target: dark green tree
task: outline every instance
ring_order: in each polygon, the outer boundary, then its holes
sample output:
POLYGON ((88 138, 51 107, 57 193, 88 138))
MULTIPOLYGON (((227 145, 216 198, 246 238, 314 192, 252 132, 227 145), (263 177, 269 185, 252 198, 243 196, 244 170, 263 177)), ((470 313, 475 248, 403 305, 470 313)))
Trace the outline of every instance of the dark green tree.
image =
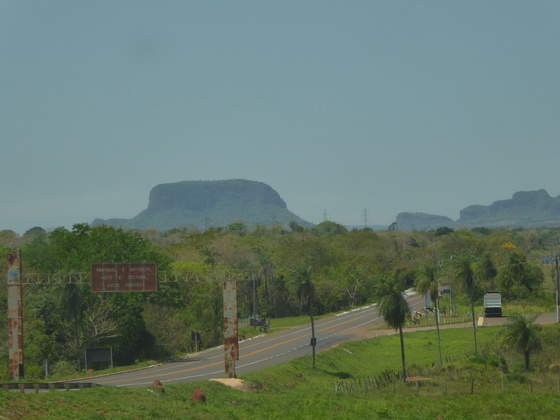
MULTIPOLYGON (((150 338, 146 331, 142 315, 143 305, 149 297, 149 293, 123 294, 113 293, 105 297, 103 303, 100 295, 92 293, 88 285, 73 284, 60 285, 57 290, 56 309, 60 313, 49 317, 52 322, 45 324, 61 342, 62 348, 72 352, 77 360, 82 357, 84 345, 93 343, 94 339, 106 341, 100 344, 113 346, 116 360, 122 363, 131 362, 147 353, 151 344, 150 338), (113 331, 109 334, 99 334, 94 331, 102 327, 107 329, 110 325, 119 327, 119 331, 113 331), (102 307, 110 310, 100 313, 102 307)), ((86 224, 76 224, 72 230, 58 229, 47 236, 41 235, 23 249, 24 268, 31 272, 48 273, 56 273, 89 272, 92 263, 125 263, 156 262, 160 270, 167 270, 171 259, 136 232, 130 232, 108 226, 91 227, 86 224)), ((31 308, 42 303, 34 296, 25 300, 31 308)), ((163 303, 167 295, 159 292, 154 301, 163 303)))
POLYGON ((475 272, 475 257, 468 252, 457 257, 454 261, 454 272, 456 277, 462 284, 469 296, 470 303, 474 342, 474 350, 475 354, 478 354, 477 346, 476 323, 475 319, 474 300, 475 272))
POLYGON ((525 278, 528 270, 526 258, 524 254, 518 251, 511 251, 508 256, 507 263, 505 268, 505 272, 512 278, 517 290, 517 299, 519 299, 521 295, 521 287, 524 282, 524 278, 525 278))
POLYGON ((493 259, 490 253, 485 253, 482 257, 480 261, 478 266, 479 276, 482 281, 489 287, 489 290, 495 290, 495 284, 494 280, 497 276, 498 272, 493 259))
POLYGON ((516 313, 510 316, 510 321, 503 331, 503 337, 504 343, 522 354, 524 358, 524 366, 526 371, 528 371, 530 367, 530 355, 541 350, 542 350, 542 341, 539 335, 540 328, 541 327, 533 323, 535 319, 527 319, 524 315, 516 313))
POLYGON ((403 380, 406 382, 406 367, 403 328, 410 311, 406 300, 402 294, 406 287, 400 271, 394 271, 392 274, 383 276, 378 283, 377 295, 379 299, 379 310, 385 321, 389 326, 399 331, 403 380))
POLYGON ((434 303, 436 312, 436 325, 438 345, 439 357, 440 364, 443 364, 442 356, 440 335, 439 304, 439 281, 438 283, 439 267, 437 263, 426 263, 417 271, 417 280, 416 287, 418 291, 423 294, 428 294, 432 302, 434 303))
POLYGON ((542 284, 544 280, 544 275, 540 267, 529 264, 525 255, 521 252, 517 250, 510 250, 507 259, 506 263, 500 270, 498 277, 505 291, 506 296, 510 296, 513 288, 515 287, 517 299, 528 293, 532 293, 538 289, 542 284))
POLYGON ((308 264, 301 264, 292 270, 292 280, 295 292, 296 295, 302 309, 310 318, 311 326, 311 339, 313 367, 315 367, 316 339, 315 335, 314 318, 313 313, 314 309, 315 291, 315 287, 312 281, 312 266, 308 264))

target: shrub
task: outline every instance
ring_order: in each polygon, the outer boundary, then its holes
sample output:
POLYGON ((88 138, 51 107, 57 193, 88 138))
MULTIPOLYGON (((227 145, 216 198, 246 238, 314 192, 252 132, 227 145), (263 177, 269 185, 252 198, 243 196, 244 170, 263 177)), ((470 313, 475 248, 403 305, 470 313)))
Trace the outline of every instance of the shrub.
POLYGON ((41 379, 44 377, 43 368, 40 366, 29 366, 31 367, 26 367, 25 372, 25 379, 41 379))
POLYGON ((66 360, 60 360, 53 365, 52 370, 52 376, 58 377, 59 376, 65 376, 70 375, 76 373, 76 371, 74 363, 66 360))

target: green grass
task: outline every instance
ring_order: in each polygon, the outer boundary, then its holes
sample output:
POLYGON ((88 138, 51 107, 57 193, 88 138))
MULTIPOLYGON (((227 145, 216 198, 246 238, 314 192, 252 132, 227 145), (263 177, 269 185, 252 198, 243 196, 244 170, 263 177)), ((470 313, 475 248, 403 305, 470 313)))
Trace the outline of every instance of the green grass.
MULTIPOLYGON (((302 325, 310 323, 310 316, 298 316, 296 317, 291 317, 271 319, 270 327, 272 332, 274 332, 288 328, 302 325)), ((333 313, 324 314, 319 316, 314 316, 314 320, 316 321, 321 319, 327 317, 334 315, 333 313)))
POLYGON ((54 391, 42 394, 24 394, 0 392, 0 415, 11 419, 28 418, 75 418, 148 419, 152 418, 181 419, 367 419, 371 418, 416 419, 442 418, 447 419, 534 418, 560 418, 560 401, 557 347, 560 336, 560 326, 552 325, 543 327, 545 350, 534 358, 535 371, 526 373, 521 370, 522 360, 518 355, 495 353, 497 326, 478 329, 480 357, 472 357, 472 329, 447 329, 441 331, 443 355, 454 360, 437 369, 434 365, 438 358, 436 331, 424 331, 405 334, 406 353, 409 375, 430 376, 431 380, 421 382, 417 388, 415 383, 405 384, 400 381, 365 392, 335 394, 335 382, 361 382, 364 378, 400 371, 400 353, 398 335, 346 343, 318 354, 316 369, 311 368, 311 355, 275 367, 241 376, 254 388, 251 392, 243 392, 212 381, 166 386, 163 394, 149 389, 97 388, 71 392, 54 391), (191 395, 198 386, 208 396, 205 404, 190 402, 191 395), (501 357, 506 357, 510 373, 505 376, 496 361, 501 357), (475 393, 470 394, 473 383, 475 393), (505 392, 500 391, 503 383, 505 392))
MULTIPOLYGON (((267 333, 273 333, 277 332, 293 327, 303 325, 310 323, 310 316, 294 316, 296 317, 275 318, 270 320, 270 331, 267 333)), ((259 327, 246 326, 239 329, 239 336, 245 338, 249 338, 257 336, 264 333, 259 327)), ((334 315, 331 313, 329 313, 314 317, 315 321, 323 318, 328 317, 334 315)))

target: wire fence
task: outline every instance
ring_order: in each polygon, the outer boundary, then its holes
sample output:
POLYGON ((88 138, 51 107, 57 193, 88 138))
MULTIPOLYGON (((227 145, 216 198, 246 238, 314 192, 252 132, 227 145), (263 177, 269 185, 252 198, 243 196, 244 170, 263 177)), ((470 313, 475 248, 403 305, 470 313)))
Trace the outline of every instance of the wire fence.
MULTIPOLYGON (((255 277, 255 273, 250 270, 224 269, 213 269, 211 270, 196 270, 188 271, 184 270, 176 271, 158 271, 157 275, 158 283, 184 283, 201 281, 203 280, 220 282, 229 279, 237 281, 250 281, 255 277)), ((27 273, 25 272, 21 274, 21 281, 23 285, 51 285, 56 284, 60 285, 69 284, 76 284, 83 285, 91 283, 91 272, 47 273, 27 273)))
POLYGON ((421 369, 417 368, 412 369, 405 382, 401 372, 387 371, 354 379, 335 381, 334 388, 335 394, 363 394, 375 392, 382 393, 398 393, 435 396, 449 394, 499 393, 507 392, 524 393, 560 393, 560 374, 551 372, 528 375, 524 373, 513 373, 505 374, 492 369, 474 372, 455 371, 444 366, 435 365, 430 368, 421 369))
POLYGON ((423 377, 409 377, 406 382, 402 380, 402 375, 396 375, 390 381, 382 376, 371 376, 353 380, 335 381, 335 394, 365 394, 374 392, 385 393, 390 392, 397 393, 436 396, 450 394, 502 393, 506 392, 521 393, 560 393, 560 379, 540 380, 527 380, 519 381, 503 377, 496 381, 491 381, 479 379, 463 380, 436 379, 423 377))

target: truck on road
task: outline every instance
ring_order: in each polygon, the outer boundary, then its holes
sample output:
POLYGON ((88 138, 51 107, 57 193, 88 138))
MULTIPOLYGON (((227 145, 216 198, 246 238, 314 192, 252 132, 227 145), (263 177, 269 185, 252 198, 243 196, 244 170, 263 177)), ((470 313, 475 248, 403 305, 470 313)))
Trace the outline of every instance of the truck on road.
POLYGON ((502 315, 501 293, 498 291, 487 291, 484 296, 484 317, 501 317, 502 315))

